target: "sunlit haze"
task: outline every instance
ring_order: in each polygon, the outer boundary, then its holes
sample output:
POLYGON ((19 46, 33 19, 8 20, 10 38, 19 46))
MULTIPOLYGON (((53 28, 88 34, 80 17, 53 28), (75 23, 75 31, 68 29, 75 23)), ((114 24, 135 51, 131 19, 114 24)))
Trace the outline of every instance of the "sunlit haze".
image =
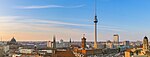
MULTIPOLYGON (((80 41, 84 33, 88 41, 93 41, 94 39, 94 1, 90 0, 1 0, 0 3, 0 37, 1 37, 3 41, 9 41, 13 36, 18 41, 42 41, 52 40, 52 37, 55 35, 58 42, 61 38, 65 41, 69 41, 71 37, 72 41, 80 41)), ((113 35, 115 34, 119 34, 120 38, 121 41, 130 39, 131 41, 142 40, 144 36, 146 36, 150 37, 150 29, 149 31, 150 25, 150 15, 150 4, 150 0, 98 0, 97 2, 97 6, 98 26, 98 41, 114 40, 113 39, 113 35)))

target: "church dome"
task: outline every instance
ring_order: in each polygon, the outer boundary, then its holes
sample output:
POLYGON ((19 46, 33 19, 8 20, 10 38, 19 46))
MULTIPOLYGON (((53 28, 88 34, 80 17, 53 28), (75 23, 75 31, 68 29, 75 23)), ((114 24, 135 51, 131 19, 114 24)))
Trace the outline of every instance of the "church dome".
POLYGON ((16 43, 16 39, 13 37, 10 42, 12 43, 16 43))
POLYGON ((109 40, 107 40, 107 43, 111 43, 111 41, 109 40))
POLYGON ((144 39, 148 39, 145 35, 144 39))

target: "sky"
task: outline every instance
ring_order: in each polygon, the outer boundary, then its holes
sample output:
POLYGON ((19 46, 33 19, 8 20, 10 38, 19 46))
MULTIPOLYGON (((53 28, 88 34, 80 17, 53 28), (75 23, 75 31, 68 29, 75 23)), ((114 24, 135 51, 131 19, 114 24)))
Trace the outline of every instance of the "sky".
MULTIPOLYGON (((94 21, 93 23, 94 17, 94 0, 0 0, 0 34, 1 40, 6 41, 10 41, 13 36, 18 41, 47 41, 52 40, 53 36, 55 35, 58 42, 61 38, 65 41, 69 41, 71 37, 72 41, 80 41, 84 33, 88 41, 93 41, 94 39, 94 21)), ((149 24, 150 18, 150 4, 150 0, 97 0, 97 7, 98 25, 98 41, 102 41, 113 40, 113 35, 115 34, 119 34, 120 40, 120 41, 131 40, 129 41, 134 41, 141 40, 146 36, 150 37, 150 32, 149 27, 150 29, 150 22, 149 24)))

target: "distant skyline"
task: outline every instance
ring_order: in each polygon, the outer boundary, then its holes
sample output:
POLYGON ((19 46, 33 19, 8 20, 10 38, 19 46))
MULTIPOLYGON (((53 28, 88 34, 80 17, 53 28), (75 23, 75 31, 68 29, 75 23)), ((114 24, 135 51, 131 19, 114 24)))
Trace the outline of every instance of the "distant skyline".
MULTIPOLYGON (((0 37, 5 41, 10 41, 13 36, 19 41, 30 41, 35 40, 39 41, 42 40, 52 40, 53 35, 56 35, 56 40, 64 39, 64 40, 69 42, 70 38, 75 41, 81 41, 82 36, 84 33, 88 41, 94 41, 94 21, 93 23, 94 17, 94 0, 1 0, 0 3, 0 37)), ((98 25, 98 41, 102 41, 113 40, 113 35, 115 34, 119 34, 121 42, 122 41, 127 40, 132 40, 130 41, 137 40, 142 40, 144 36, 150 37, 150 29, 149 31, 150 25, 150 15, 150 5, 149 0, 97 0, 97 5, 98 25)))

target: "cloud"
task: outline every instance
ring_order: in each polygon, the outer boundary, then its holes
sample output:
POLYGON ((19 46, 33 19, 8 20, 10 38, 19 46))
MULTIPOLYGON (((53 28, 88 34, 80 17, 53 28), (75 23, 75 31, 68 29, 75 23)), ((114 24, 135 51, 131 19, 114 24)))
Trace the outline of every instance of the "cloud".
POLYGON ((110 28, 106 27, 104 28, 100 28, 98 29, 110 31, 121 32, 125 32, 127 31, 119 28, 112 28, 114 27, 110 28))
POLYGON ((64 8, 80 8, 85 6, 87 5, 77 5, 75 6, 69 6, 64 8))
MULTIPOLYGON (((94 25, 92 24, 83 24, 75 23, 60 21, 48 20, 38 19, 34 19, 21 16, 1 16, 0 18, 1 20, 0 21, 3 25, 4 23, 7 24, 5 23, 10 24, 12 23, 15 24, 30 25, 36 26, 35 25, 40 28, 40 26, 43 27, 47 26, 48 28, 48 26, 57 27, 62 27, 62 26, 67 28, 71 26, 72 27, 76 28, 77 29, 81 29, 78 27, 85 27, 89 28, 87 27, 91 28, 92 26, 92 29, 94 25)), ((112 26, 101 25, 97 27, 101 30, 116 31, 126 31, 118 27, 112 26)))
POLYGON ((61 25, 65 25, 78 26, 94 26, 92 25, 86 24, 82 24, 72 23, 59 21, 46 20, 34 19, 32 20, 36 20, 34 21, 39 23, 52 24, 61 25))
MULTIPOLYGON (((50 38, 54 35, 55 35, 59 38, 56 39, 62 39, 62 37, 65 41, 67 38, 73 37, 75 39, 73 40, 78 40, 78 38, 82 35, 83 31, 82 30, 74 29, 70 29, 63 27, 55 27, 59 21, 50 21, 46 22, 46 20, 42 20, 44 21, 37 19, 26 19, 26 16, 25 18, 21 16, 22 17, 16 16, 0 16, 0 25, 1 23, 0 28, 1 26, 0 31, 1 31, 0 34, 4 34, 3 35, 4 40, 7 40, 11 38, 12 36, 13 38, 13 33, 15 33, 15 36, 17 40, 50 40, 50 38), (45 24, 39 24, 41 23, 47 23, 45 24), (48 26, 50 25, 55 25, 53 26, 48 26)), ((64 25, 69 23, 62 22, 59 25, 61 24, 64 25)))
POLYGON ((23 9, 36 9, 49 8, 61 8, 65 6, 55 5, 45 5, 43 6, 20 6, 16 8, 23 9))
POLYGON ((71 6, 67 6, 55 5, 33 5, 31 6, 19 6, 16 8, 23 9, 38 9, 51 8, 77 8, 84 7, 86 5, 81 5, 71 6))
MULTIPOLYGON (((18 38, 20 40, 25 40, 23 39, 29 40, 33 40, 37 39, 42 40, 49 39, 50 36, 51 38, 54 34, 57 35, 58 38, 61 39, 68 40, 66 39, 72 37, 74 41, 75 40, 80 40, 80 39, 82 36, 82 34, 86 34, 86 37, 90 38, 90 40, 94 39, 92 38, 93 34, 93 23, 92 25, 90 24, 80 24, 68 22, 60 21, 47 20, 41 19, 33 19, 29 17, 19 16, 0 16, 0 25, 1 23, 0 28, 1 26, 0 30, 1 32, 5 32, 7 35, 3 36, 6 38, 4 39, 8 39, 12 36, 10 34, 16 33, 14 34, 16 34, 16 38, 18 38), (92 29, 88 29, 88 30, 80 28, 81 27, 90 28, 92 29), (71 29, 66 27, 70 27, 71 25, 71 29), (8 33, 10 35, 8 38, 8 33), (72 26, 74 27, 76 28, 72 28, 72 26), (61 26, 62 24, 63 26, 63 27, 61 26), (42 38, 41 36, 42 34, 42 38)), ((100 25, 99 28, 101 30, 108 32, 116 31, 119 32, 121 31, 122 33, 122 29, 121 29, 117 27, 110 26, 100 25)))
POLYGON ((0 16, 0 20, 9 20, 16 19, 22 16, 0 16))

